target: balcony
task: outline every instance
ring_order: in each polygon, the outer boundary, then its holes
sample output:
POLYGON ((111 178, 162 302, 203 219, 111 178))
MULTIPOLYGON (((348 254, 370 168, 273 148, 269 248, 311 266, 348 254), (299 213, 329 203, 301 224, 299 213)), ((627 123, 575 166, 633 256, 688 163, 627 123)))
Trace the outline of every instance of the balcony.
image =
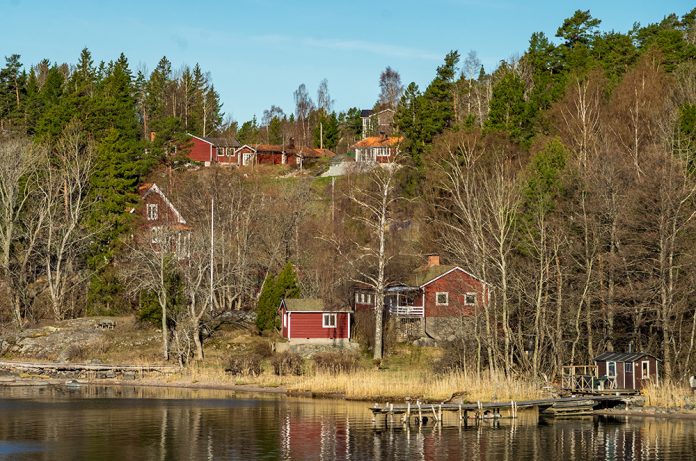
POLYGON ((424 310, 423 306, 408 306, 391 305, 389 308, 389 314, 393 315, 405 317, 424 317, 424 310))

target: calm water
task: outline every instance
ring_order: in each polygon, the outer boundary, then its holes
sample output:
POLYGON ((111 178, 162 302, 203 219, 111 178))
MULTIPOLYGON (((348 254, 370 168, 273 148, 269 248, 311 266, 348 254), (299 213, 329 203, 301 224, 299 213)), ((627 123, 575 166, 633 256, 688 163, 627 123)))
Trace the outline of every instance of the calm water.
POLYGON ((279 396, 237 395, 227 392, 167 389, 90 387, 73 390, 58 388, 0 388, 0 460, 125 460, 238 459, 358 460, 369 459, 447 460, 532 459, 557 460, 593 459, 626 460, 661 459, 696 459, 696 421, 643 418, 592 418, 581 420, 540 422, 533 415, 527 414, 516 420, 485 421, 481 424, 459 428, 454 419, 441 427, 428 425, 420 429, 375 429, 365 403, 288 398, 279 396))

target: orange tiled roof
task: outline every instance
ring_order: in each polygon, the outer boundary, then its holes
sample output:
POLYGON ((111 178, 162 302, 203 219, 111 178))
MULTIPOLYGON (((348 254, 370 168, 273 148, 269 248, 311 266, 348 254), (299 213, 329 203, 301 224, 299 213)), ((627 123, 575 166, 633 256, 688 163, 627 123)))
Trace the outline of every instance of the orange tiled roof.
POLYGON ((390 137, 377 136, 367 137, 368 138, 363 139, 352 146, 352 148, 382 147, 393 147, 399 144, 403 139, 403 137, 398 137, 394 136, 390 137))

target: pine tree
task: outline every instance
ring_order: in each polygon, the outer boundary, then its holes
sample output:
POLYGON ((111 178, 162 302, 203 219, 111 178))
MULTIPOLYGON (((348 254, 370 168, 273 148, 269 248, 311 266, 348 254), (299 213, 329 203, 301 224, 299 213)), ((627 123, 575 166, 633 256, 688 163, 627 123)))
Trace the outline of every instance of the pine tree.
POLYGON ((494 85, 490 105, 490 111, 486 124, 486 128, 506 132, 511 138, 519 141, 523 140, 525 117, 524 84, 518 75, 512 69, 506 69, 503 77, 494 85))

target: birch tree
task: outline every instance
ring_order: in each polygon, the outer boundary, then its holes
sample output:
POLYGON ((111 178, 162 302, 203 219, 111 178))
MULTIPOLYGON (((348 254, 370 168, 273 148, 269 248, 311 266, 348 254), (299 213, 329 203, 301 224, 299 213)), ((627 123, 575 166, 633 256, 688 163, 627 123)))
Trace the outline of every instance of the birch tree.
POLYGON ((375 322, 373 359, 380 362, 383 356, 384 312, 385 305, 384 298, 389 281, 387 272, 394 255, 390 248, 391 228, 395 221, 395 207, 399 198, 396 192, 398 164, 396 163, 375 166, 366 174, 359 174, 352 178, 354 182, 347 191, 347 198, 353 209, 348 218, 359 224, 365 233, 362 238, 356 237, 346 242, 339 242, 334 235, 325 238, 334 242, 336 249, 356 275, 352 282, 368 286, 375 294, 374 318, 375 322))
POLYGON ((67 295, 87 278, 80 266, 88 248, 90 235, 83 226, 85 217, 91 212, 91 199, 88 193, 93 167, 94 149, 91 143, 78 125, 73 124, 68 126, 58 141, 52 157, 45 172, 45 179, 40 186, 42 198, 43 212, 46 213, 43 248, 44 265, 53 316, 57 320, 62 320, 67 312, 67 295))

